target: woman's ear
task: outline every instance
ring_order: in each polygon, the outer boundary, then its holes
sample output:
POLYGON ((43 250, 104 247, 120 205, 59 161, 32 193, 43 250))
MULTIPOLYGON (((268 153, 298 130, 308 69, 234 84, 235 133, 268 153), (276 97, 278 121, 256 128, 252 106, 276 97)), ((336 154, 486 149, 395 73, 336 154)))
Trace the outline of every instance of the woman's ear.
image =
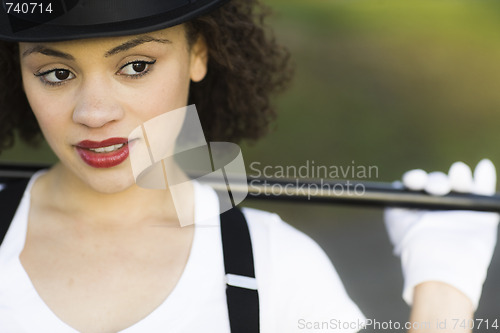
POLYGON ((196 41, 191 47, 190 77, 193 82, 197 82, 201 81, 205 77, 207 72, 208 54, 208 48, 205 39, 201 36, 199 36, 196 41))

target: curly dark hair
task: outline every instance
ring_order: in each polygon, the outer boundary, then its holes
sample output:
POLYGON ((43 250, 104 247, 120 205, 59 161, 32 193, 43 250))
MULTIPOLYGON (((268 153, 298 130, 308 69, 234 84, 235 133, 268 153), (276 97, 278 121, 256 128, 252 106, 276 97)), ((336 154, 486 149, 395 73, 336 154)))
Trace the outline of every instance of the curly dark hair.
MULTIPOLYGON (((186 23, 187 39, 192 45, 201 35, 207 43, 209 55, 207 76, 201 81, 191 83, 188 103, 197 106, 207 141, 227 141, 238 142, 244 139, 256 140, 267 133, 270 123, 274 120, 276 113, 270 102, 271 95, 285 89, 292 76, 288 50, 277 43, 271 30, 263 23, 271 11, 257 0, 232 0, 207 15, 196 18, 186 23)), ((0 41, 0 152, 13 146, 17 130, 19 137, 28 143, 35 146, 42 138, 41 132, 23 90, 19 60, 18 43, 0 41)))

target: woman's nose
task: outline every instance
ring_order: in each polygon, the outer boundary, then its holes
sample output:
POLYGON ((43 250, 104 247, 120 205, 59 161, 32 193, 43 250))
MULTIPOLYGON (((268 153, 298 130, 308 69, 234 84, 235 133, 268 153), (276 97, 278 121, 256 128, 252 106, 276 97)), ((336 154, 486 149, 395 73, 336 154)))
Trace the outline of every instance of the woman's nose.
POLYGON ((78 99, 73 114, 73 121, 75 122, 91 128, 99 128, 104 126, 109 123, 122 119, 124 115, 124 111, 120 102, 112 88, 112 82, 107 82, 104 80, 89 80, 83 84, 78 94, 78 99))

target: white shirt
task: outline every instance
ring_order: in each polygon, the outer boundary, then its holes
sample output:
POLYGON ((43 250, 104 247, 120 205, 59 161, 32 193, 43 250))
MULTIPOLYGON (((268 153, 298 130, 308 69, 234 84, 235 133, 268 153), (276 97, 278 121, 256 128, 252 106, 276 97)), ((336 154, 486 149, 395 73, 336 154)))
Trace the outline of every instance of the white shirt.
MULTIPOLYGON (((357 332, 364 319, 359 309, 348 296, 335 270, 327 256, 313 240, 284 222, 275 214, 244 207, 243 211, 248 223, 252 242, 256 276, 259 292, 261 333, 292 332, 357 332), (349 326, 346 330, 339 328, 349 326)), ((230 332, 225 290, 224 267, 219 218, 203 219, 203 216, 218 216, 217 211, 219 207, 217 194, 209 187, 195 183, 195 233, 188 261, 181 277, 174 289, 161 305, 146 317, 120 333, 191 332, 225 333, 230 332)), ((27 230, 31 188, 38 173, 30 181, 0 249, 0 333, 75 333, 79 332, 57 317, 39 296, 30 279, 20 262, 19 256, 24 246, 27 230)))

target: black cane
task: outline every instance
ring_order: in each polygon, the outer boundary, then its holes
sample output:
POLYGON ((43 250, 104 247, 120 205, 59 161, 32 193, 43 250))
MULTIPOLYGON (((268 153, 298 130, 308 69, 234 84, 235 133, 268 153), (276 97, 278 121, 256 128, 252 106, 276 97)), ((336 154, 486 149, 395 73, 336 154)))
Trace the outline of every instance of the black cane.
MULTIPOLYGON (((216 190, 225 191, 229 190, 233 195, 244 195, 248 192, 248 198, 319 203, 331 203, 372 207, 400 207, 431 210, 464 210, 496 212, 500 212, 500 193, 491 196, 459 193, 452 193, 442 196, 434 196, 420 191, 410 191, 398 186, 389 183, 350 181, 298 179, 294 180, 258 178, 248 177, 242 181, 229 184, 205 177, 205 182, 216 190)), ((6 164, 0 164, 0 182, 15 178, 25 178, 30 177, 37 171, 49 167, 48 165, 6 164)))

